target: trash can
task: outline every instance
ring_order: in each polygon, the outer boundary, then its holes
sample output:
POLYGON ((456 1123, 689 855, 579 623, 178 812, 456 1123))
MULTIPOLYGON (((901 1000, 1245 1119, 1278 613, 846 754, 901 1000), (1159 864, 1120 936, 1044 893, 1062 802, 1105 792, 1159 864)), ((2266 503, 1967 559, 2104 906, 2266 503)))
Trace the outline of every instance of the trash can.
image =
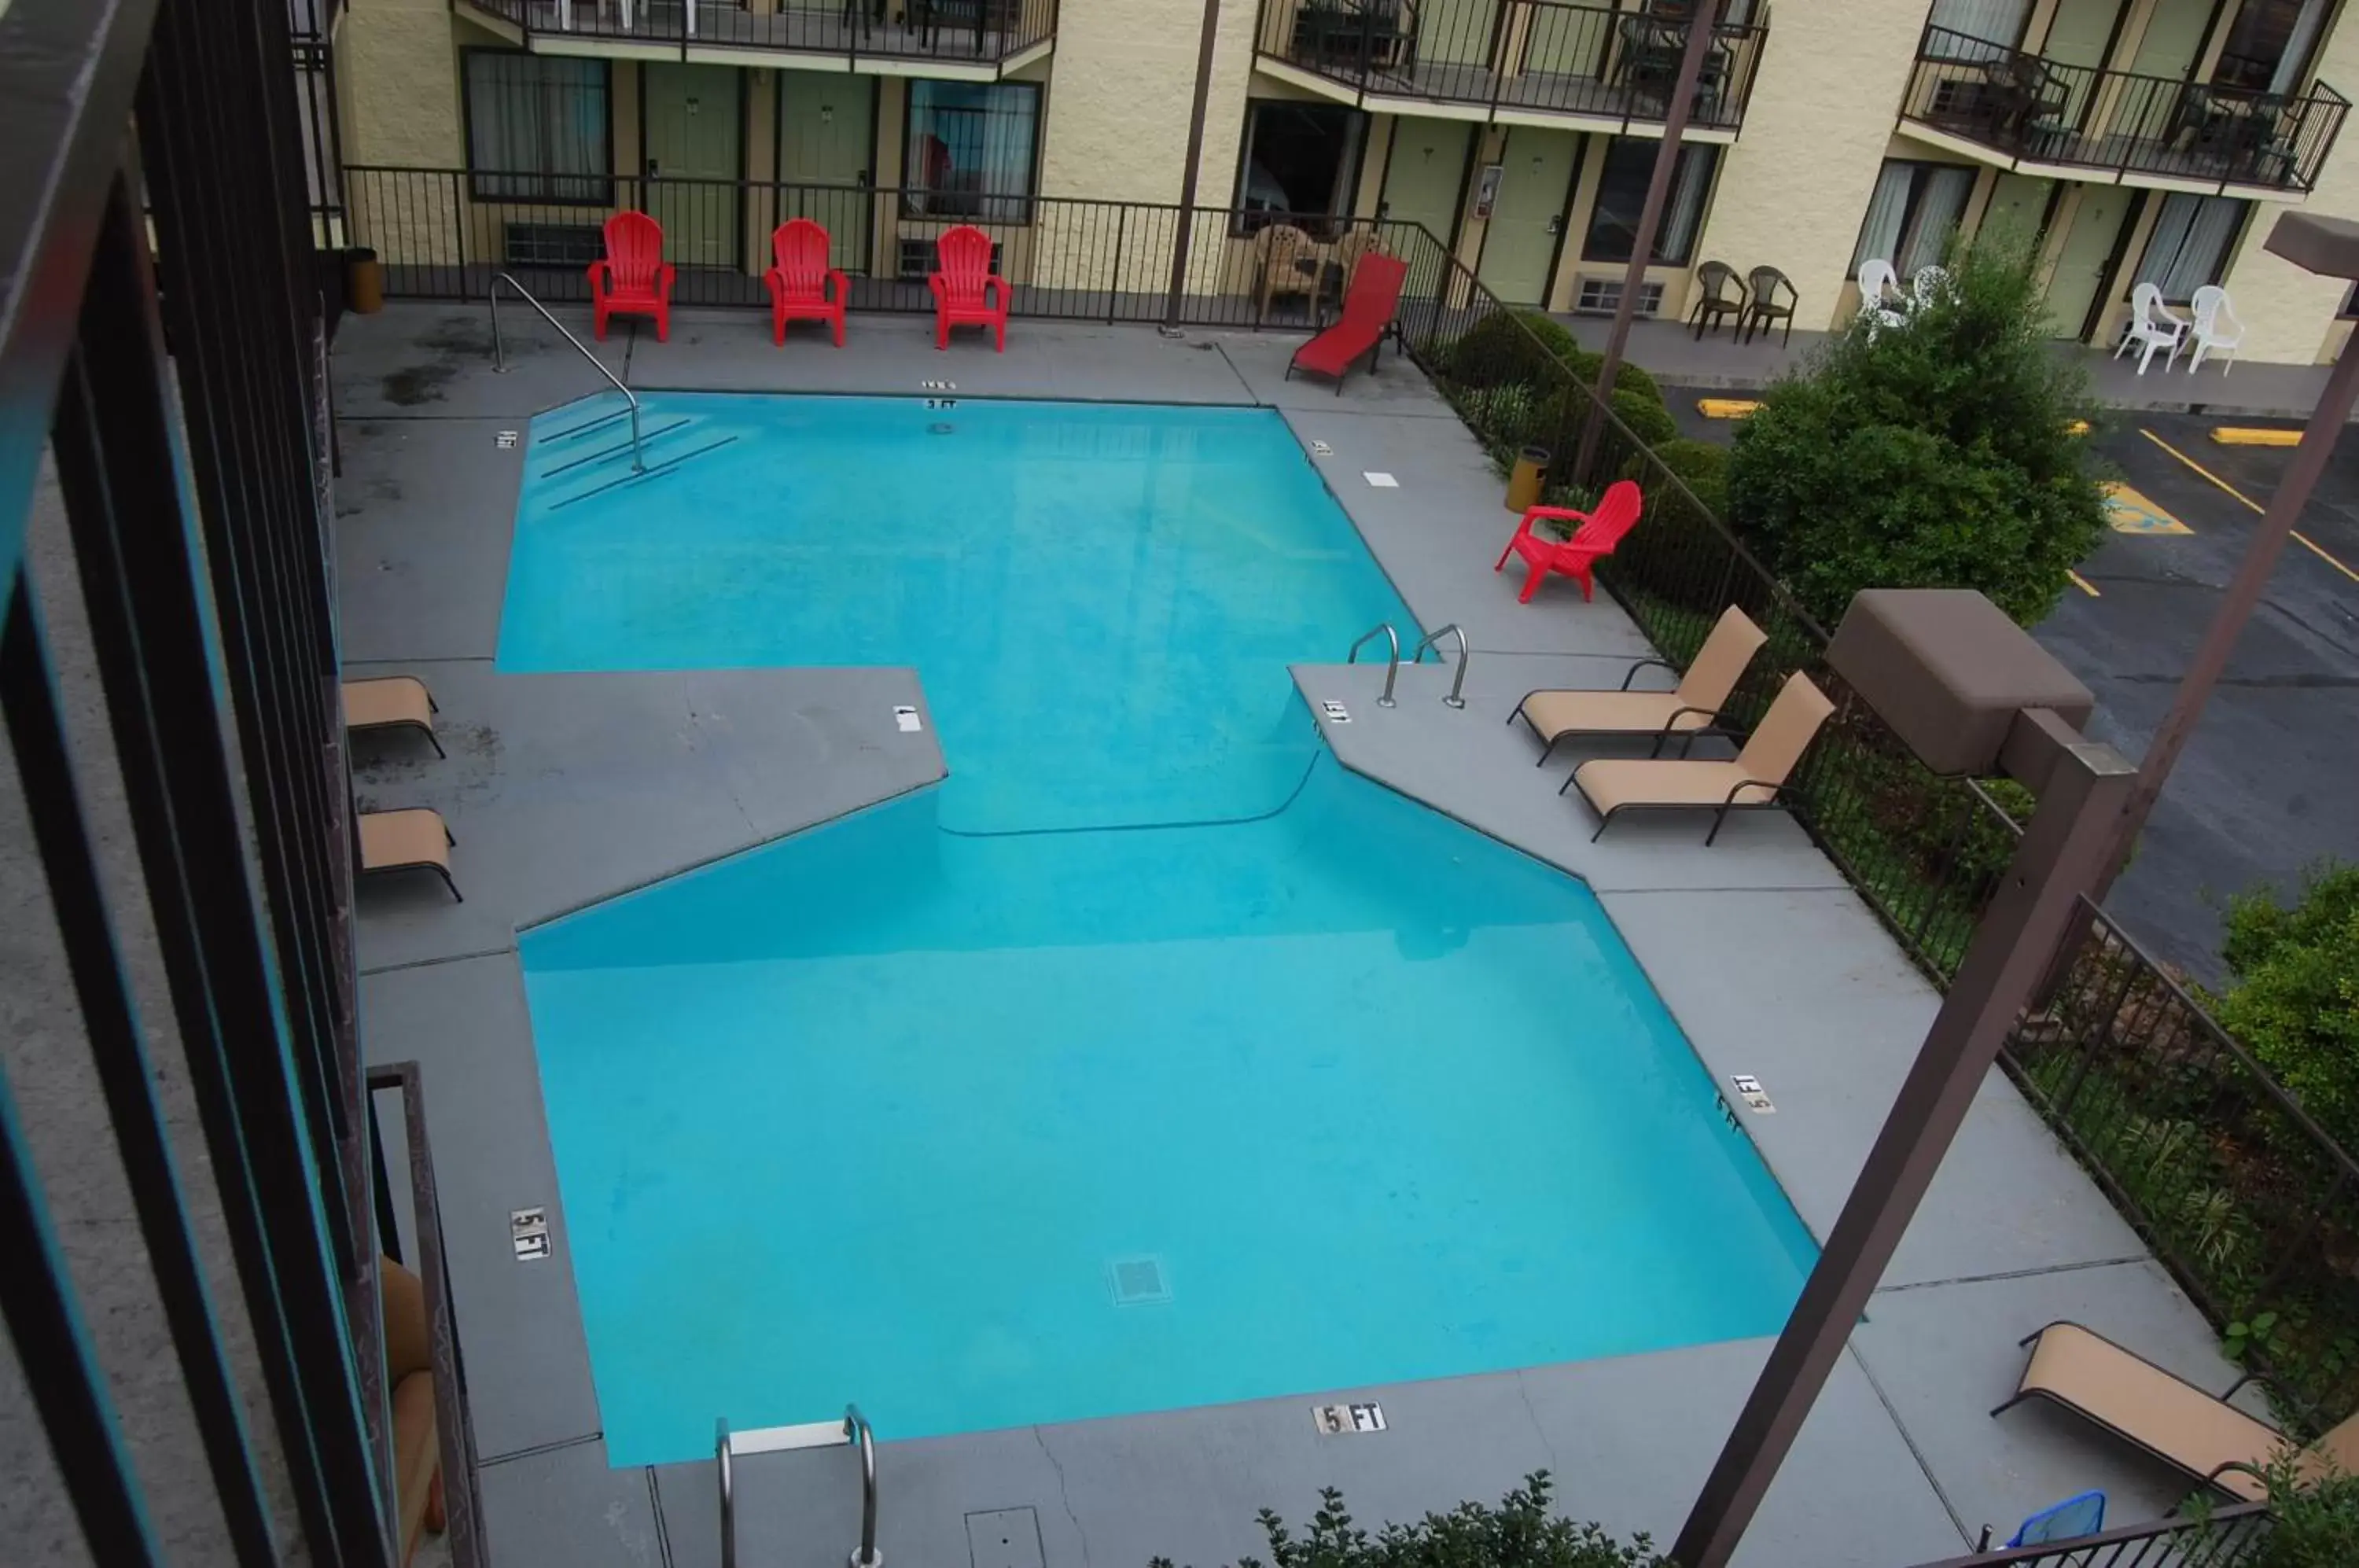
POLYGON ((375 252, 369 247, 350 247, 344 253, 347 305, 353 312, 365 314, 375 313, 382 308, 383 299, 382 267, 375 252))
POLYGON ((1520 451, 1507 486, 1506 496, 1506 509, 1519 514, 1540 503, 1550 454, 1546 449, 1527 445, 1520 451))

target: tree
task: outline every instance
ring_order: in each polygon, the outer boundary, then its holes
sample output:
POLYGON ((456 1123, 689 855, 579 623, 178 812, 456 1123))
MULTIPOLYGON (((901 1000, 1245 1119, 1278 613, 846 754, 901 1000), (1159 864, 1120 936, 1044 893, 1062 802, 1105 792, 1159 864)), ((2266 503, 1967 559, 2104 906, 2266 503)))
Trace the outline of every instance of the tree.
POLYGON ((2027 243, 2002 228, 1951 251, 1948 284, 1896 325, 1859 321, 1822 351, 1807 373, 1775 383, 1738 432, 1727 478, 1731 520, 1815 615, 1832 626, 1857 591, 1870 587, 1963 587, 1980 590, 2023 625, 2041 619, 2069 585, 2071 571, 2103 537, 2104 498, 2085 441, 2069 430, 2087 414, 2087 379, 2076 363, 2055 354, 2027 243))
POLYGON ((2283 907, 2266 887, 2234 898, 2229 904, 2223 956, 2233 979, 2214 1005, 2218 1021, 2251 1051, 2322 1127, 2346 1149, 2359 1149, 2359 866, 2329 862, 2312 869, 2297 901, 2283 907))
MULTIPOLYGON (((1643 1532, 1625 1544, 1593 1523, 1575 1523, 1549 1513, 1550 1480, 1545 1470, 1529 1475, 1495 1508, 1467 1501, 1447 1514, 1430 1513, 1415 1524, 1387 1524, 1374 1535, 1354 1525, 1339 1489, 1321 1488, 1321 1506, 1300 1538, 1294 1535, 1276 1512, 1265 1508, 1258 1516, 1270 1549, 1269 1560, 1240 1557, 1235 1568, 1669 1568, 1643 1532)), ((1169 1559, 1155 1558, 1148 1568, 1173 1568, 1169 1559)))

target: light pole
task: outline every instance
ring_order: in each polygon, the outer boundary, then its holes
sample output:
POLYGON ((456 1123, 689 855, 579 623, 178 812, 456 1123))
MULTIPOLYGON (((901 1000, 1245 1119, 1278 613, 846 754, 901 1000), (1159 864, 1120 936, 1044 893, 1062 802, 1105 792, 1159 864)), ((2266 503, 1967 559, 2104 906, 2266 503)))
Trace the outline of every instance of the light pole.
POLYGON ((2094 704, 2086 688, 1983 595, 1964 590, 1871 590, 1856 595, 1828 650, 1827 662, 1932 770, 1973 777, 2001 769, 2033 789, 2038 804, 1810 1276, 1669 1555, 1682 1568, 1725 1568, 1843 1350, 1988 1073, 2014 1018, 2034 988, 2094 876, 2136 773, 2115 751, 2078 733, 2094 704))
MULTIPOLYGON (((2348 419, 2359 393, 2359 332, 2343 348, 2283 478, 2273 495, 2167 713, 2139 764, 2139 779, 2121 811, 2109 856, 2091 897, 2101 899, 2122 867, 2201 715, 2348 419)), ((2279 217, 2264 248, 2313 273, 2342 279, 2359 279, 2359 222, 2292 211, 2279 217)))

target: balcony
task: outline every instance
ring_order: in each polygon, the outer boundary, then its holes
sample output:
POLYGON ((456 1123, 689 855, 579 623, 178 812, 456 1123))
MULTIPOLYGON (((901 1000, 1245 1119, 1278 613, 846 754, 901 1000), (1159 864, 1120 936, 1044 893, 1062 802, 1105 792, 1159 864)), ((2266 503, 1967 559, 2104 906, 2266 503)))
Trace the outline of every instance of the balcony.
MULTIPOLYGON (((1644 12, 1545 0, 1263 0, 1256 38, 1257 64, 1265 72, 1330 97, 1381 112, 1624 132, 1663 121, 1686 39, 1688 6, 1663 0, 1644 12)), ((1767 7, 1754 7, 1754 21, 1718 24, 1690 110, 1690 134, 1701 140, 1731 140, 1739 127, 1767 33, 1767 7)))
POLYGON ((2204 193, 2277 198, 2310 192, 2351 106, 2348 99, 2321 82, 2305 95, 2277 94, 2129 72, 2065 65, 1943 28, 1926 29, 1901 112, 1903 132, 1984 162, 2034 175, 2204 193))
POLYGON ((923 76, 956 80, 995 80, 1049 54, 1056 29, 1057 0, 455 0, 462 14, 538 52, 923 76))

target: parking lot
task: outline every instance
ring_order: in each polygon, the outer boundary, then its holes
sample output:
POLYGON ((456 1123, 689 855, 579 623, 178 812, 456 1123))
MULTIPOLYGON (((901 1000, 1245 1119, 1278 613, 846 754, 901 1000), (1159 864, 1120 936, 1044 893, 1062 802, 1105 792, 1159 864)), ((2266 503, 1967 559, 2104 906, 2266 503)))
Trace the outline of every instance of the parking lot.
MULTIPOLYGON (((2359 440, 2346 433, 2319 485, 2177 768, 2108 907, 2158 956, 2207 981, 2218 978, 2221 907, 2227 896, 2266 881, 2289 887, 2321 855, 2359 859, 2359 440)), ((2101 421, 2089 438, 2129 491, 2117 508, 2117 528, 2081 567, 2082 582, 2035 632, 2098 696, 2096 732, 2135 759, 2148 743, 2292 454, 2288 448, 2221 445, 2215 429, 2268 424, 2179 414, 2119 413, 2101 421)), ((1695 392, 1666 389, 1686 433, 1727 441, 1734 422, 1702 419, 1695 392)))

